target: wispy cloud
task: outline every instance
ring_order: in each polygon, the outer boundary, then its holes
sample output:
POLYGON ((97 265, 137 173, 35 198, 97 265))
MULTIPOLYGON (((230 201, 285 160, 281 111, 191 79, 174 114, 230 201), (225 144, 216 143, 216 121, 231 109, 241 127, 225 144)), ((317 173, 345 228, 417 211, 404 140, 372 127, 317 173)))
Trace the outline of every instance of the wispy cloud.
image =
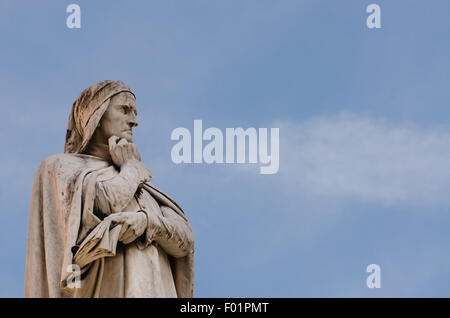
POLYGON ((337 115, 316 117, 299 123, 277 122, 273 127, 280 127, 281 158, 280 171, 288 188, 324 197, 339 199, 356 199, 365 202, 387 205, 404 204, 439 204, 448 203, 448 194, 450 190, 450 129, 428 129, 404 123, 397 124, 380 119, 348 113, 342 113, 337 115))

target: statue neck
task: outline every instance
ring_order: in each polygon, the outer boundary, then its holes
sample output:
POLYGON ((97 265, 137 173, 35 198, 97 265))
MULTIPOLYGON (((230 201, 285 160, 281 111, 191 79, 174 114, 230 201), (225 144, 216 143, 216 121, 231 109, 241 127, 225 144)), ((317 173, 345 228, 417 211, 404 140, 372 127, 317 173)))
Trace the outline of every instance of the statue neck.
POLYGON ((100 143, 90 142, 84 152, 85 154, 101 158, 105 161, 112 163, 111 154, 110 156, 109 147, 107 144, 100 143))

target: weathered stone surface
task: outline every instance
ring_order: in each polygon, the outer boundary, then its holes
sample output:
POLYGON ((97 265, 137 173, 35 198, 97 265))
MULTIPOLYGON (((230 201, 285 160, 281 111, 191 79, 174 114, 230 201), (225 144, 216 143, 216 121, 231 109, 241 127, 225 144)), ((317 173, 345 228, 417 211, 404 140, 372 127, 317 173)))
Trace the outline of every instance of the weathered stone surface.
POLYGON ((95 84, 85 90, 75 102, 70 115, 66 136, 65 153, 51 156, 43 161, 36 172, 31 202, 25 286, 25 297, 193 297, 193 278, 194 240, 191 227, 183 211, 174 200, 150 183, 154 174, 142 163, 137 145, 133 143, 132 129, 137 125, 137 113, 135 97, 130 88, 120 81, 104 81, 95 84))

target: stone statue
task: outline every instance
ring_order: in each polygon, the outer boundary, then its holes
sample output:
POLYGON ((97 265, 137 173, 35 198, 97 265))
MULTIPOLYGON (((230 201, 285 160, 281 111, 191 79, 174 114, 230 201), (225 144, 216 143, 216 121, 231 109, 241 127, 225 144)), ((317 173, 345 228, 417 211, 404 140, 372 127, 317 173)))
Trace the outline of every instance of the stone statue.
POLYGON ((183 211, 176 202, 149 182, 153 177, 152 173, 141 161, 137 146, 133 142, 132 128, 138 125, 135 96, 128 86, 119 81, 102 81, 86 89, 74 103, 69 118, 64 153, 50 156, 41 163, 35 175, 31 201, 25 283, 25 297, 193 297, 194 238, 190 225, 183 211))

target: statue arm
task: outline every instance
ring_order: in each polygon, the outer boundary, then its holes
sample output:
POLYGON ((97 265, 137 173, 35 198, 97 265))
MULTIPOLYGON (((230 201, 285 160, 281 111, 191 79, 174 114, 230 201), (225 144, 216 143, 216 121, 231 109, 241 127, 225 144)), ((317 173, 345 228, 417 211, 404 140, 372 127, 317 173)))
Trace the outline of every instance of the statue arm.
POLYGON ((102 218, 111 214, 112 213, 121 212, 127 206, 134 196, 140 185, 150 180, 153 177, 150 171, 142 162, 133 159, 126 162, 120 169, 120 173, 111 179, 103 181, 97 181, 96 186, 96 197, 94 203, 96 214, 102 218))
POLYGON ((193 233, 188 221, 177 213, 172 209, 166 206, 161 206, 162 216, 149 213, 147 213, 148 219, 148 225, 146 233, 147 238, 147 242, 154 241, 165 250, 166 253, 176 258, 183 257, 194 251, 194 240, 193 233))

